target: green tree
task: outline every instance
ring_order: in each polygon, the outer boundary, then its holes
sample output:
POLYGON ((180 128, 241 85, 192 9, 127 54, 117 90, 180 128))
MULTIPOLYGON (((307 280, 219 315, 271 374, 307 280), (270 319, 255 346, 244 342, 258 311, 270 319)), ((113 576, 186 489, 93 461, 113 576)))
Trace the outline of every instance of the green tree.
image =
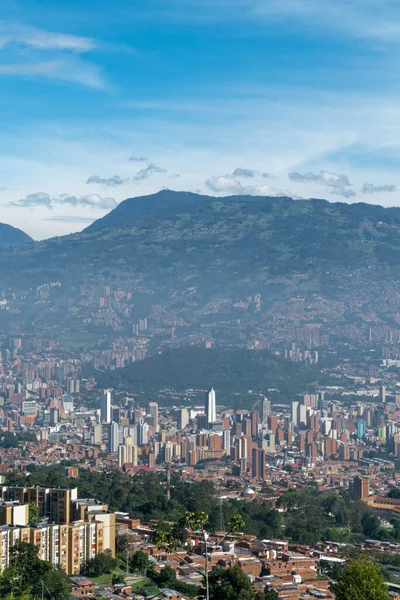
POLYGON ((30 526, 33 526, 37 524, 38 520, 38 508, 36 504, 34 503, 30 503, 29 506, 29 511, 28 522, 30 526))
POLYGON ((115 585, 122 584, 125 582, 125 578, 123 574, 121 573, 113 573, 112 578, 112 585, 115 585))
POLYGON ((336 600, 390 600, 389 594, 378 566, 370 561, 363 559, 358 559, 351 562, 343 571, 338 580, 335 590, 336 600))
POLYGON ((145 552, 138 550, 140 551, 135 552, 132 557, 130 561, 130 566, 132 570, 140 573, 145 574, 150 565, 149 557, 145 552))
POLYGON ((95 577, 99 577, 103 574, 109 574, 117 565, 117 561, 113 558, 110 550, 106 550, 104 553, 100 553, 88 561, 85 565, 83 570, 87 575, 95 577))
POLYGON ((251 581, 247 575, 237 565, 229 569, 218 569, 212 572, 209 577, 210 595, 210 600, 254 600, 254 595, 251 581))
POLYGON ((67 577, 63 571, 56 568, 48 562, 40 560, 37 548, 33 545, 23 542, 19 542, 10 549, 10 566, 4 570, 0 577, 0 598, 13 597, 17 599, 31 596, 34 598, 43 596, 47 600, 54 598, 58 600, 66 600, 70 598, 70 590, 67 577))
POLYGON ((116 538, 116 554, 125 560, 126 558, 126 554, 129 549, 130 545, 130 539, 128 535, 124 534, 125 535, 117 535, 116 538))
POLYGON ((381 529, 380 520, 374 515, 369 513, 365 513, 361 519, 361 524, 364 535, 370 538, 375 538, 379 537, 379 533, 381 529))

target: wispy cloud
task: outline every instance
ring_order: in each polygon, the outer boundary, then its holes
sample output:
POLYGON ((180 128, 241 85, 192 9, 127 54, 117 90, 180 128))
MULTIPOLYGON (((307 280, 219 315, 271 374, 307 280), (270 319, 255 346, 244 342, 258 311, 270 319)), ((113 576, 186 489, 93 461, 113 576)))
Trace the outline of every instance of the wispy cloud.
POLYGON ((42 218, 41 221, 55 222, 66 223, 91 223, 95 221, 96 219, 94 218, 78 216, 70 215, 72 216, 56 216, 52 217, 42 218))
POLYGON ((352 190, 348 189, 352 185, 347 175, 334 173, 322 170, 318 173, 309 172, 302 174, 298 172, 291 172, 288 176, 291 181, 303 183, 313 183, 322 185, 326 187, 330 194, 341 196, 348 199, 355 197, 356 193, 352 190))
POLYGON ((348 186, 352 185, 351 184, 347 175, 343 175, 321 170, 318 174, 310 172, 303 174, 296 172, 289 173, 288 177, 291 181, 300 182, 319 183, 334 188, 348 186))
POLYGON ((365 194, 372 193, 376 193, 395 192, 397 189, 396 185, 392 184, 376 185, 370 183, 366 183, 363 185, 362 192, 365 194))
MULTIPOLYGON (((97 184, 106 187, 118 187, 125 184, 133 184, 144 181, 158 175, 166 175, 169 177, 179 177, 179 174, 171 174, 165 169, 160 167, 154 163, 149 163, 147 166, 139 170, 136 175, 123 178, 117 175, 109 177, 102 177, 98 175, 93 175, 88 178, 86 182, 88 184, 97 184)), ((131 157, 130 161, 139 163, 142 162, 147 162, 148 158, 142 157, 131 157), (131 159, 135 158, 135 160, 131 159)))
MULTIPOLYGON (((97 45, 95 41, 89 38, 61 33, 56 33, 26 28, 25 27, 18 32, 7 34, 0 34, 0 49, 8 45, 15 44, 26 46, 42 50, 68 50, 79 53, 82 52, 88 52, 95 49, 97 45)), ((0 32, 6 28, 0 26, 0 32)))
POLYGON ((348 189, 339 187, 335 188, 334 188, 328 192, 332 195, 335 195, 343 197, 347 199, 350 199, 356 197, 357 193, 353 190, 348 189))
POLYGON ((94 88, 105 88, 106 84, 99 70, 95 66, 76 60, 57 60, 37 62, 0 64, 0 75, 7 76, 20 76, 30 78, 38 77, 53 78, 83 85, 94 88))
POLYGON ((269 173, 257 171, 258 170, 243 168, 237 168, 233 171, 232 175, 235 177, 244 178, 256 178, 254 177, 270 178, 271 176, 269 173))
POLYGON ((118 203, 114 198, 108 197, 102 197, 96 194, 94 194, 83 196, 78 196, 63 194, 56 196, 51 196, 47 193, 40 192, 30 194, 16 201, 9 203, 9 206, 24 208, 32 208, 40 206, 51 210, 57 206, 64 206, 83 207, 95 209, 107 210, 115 208, 118 203))
POLYGON ((397 2, 393 0, 381 0, 379 3, 375 0, 316 0, 246 0, 247 10, 258 18, 262 17, 271 20, 285 19, 285 24, 293 20, 297 27, 302 26, 311 29, 320 33, 321 29, 342 31, 346 35, 357 38, 378 39, 387 42, 398 42, 400 33, 400 16, 397 2))
POLYGON ((168 172, 167 170, 160 167, 153 162, 146 167, 140 170, 132 179, 135 182, 143 181, 155 175, 160 174, 167 174, 168 172))
POLYGON ((99 184, 105 187, 117 187, 124 184, 130 182, 129 178, 123 179, 119 176, 115 175, 107 178, 103 178, 97 175, 92 175, 87 179, 86 184, 99 184))
POLYGON ((141 163, 145 163, 149 162, 149 161, 148 157, 139 155, 139 156, 132 155, 129 159, 130 162, 141 163))

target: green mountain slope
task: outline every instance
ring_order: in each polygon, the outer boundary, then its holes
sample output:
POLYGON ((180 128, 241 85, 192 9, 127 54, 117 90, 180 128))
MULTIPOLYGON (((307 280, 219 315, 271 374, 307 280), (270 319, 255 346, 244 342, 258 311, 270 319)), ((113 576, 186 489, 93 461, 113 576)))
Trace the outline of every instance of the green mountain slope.
POLYGON ((12 246, 16 246, 29 243, 33 241, 32 238, 22 231, 9 225, 0 223, 0 250, 3 250, 12 246))
POLYGON ((124 368, 105 372, 96 370, 94 374, 99 387, 110 387, 131 393, 157 393, 161 390, 169 389, 179 393, 189 389, 206 389, 211 383, 216 388, 220 399, 230 399, 230 404, 235 404, 235 396, 247 394, 250 392, 267 394, 270 389, 275 388, 279 390, 275 397, 282 400, 302 390, 306 390, 321 374, 312 369, 280 359, 265 351, 258 351, 227 349, 208 349, 197 347, 187 347, 179 349, 167 351, 142 361, 138 361, 124 368))
POLYGON ((360 204, 330 203, 323 200, 300 200, 238 196, 226 198, 216 198, 164 191, 157 196, 157 203, 167 196, 169 200, 158 209, 154 204, 150 215, 137 212, 123 225, 106 226, 118 215, 118 208, 102 221, 98 229, 10 249, 0 254, 0 288, 28 290, 47 282, 61 282, 61 286, 53 286, 47 307, 40 303, 31 303, 18 313, 3 314, 3 321, 28 321, 32 327, 46 325, 105 335, 111 331, 132 334, 132 327, 140 318, 149 317, 153 328, 151 351, 164 345, 181 345, 193 341, 200 344, 210 339, 217 344, 246 344, 259 341, 268 345, 272 339, 298 339, 295 328, 316 326, 331 339, 366 340, 371 322, 380 328, 379 340, 385 341, 385 327, 400 329, 396 298, 400 297, 400 209, 360 204), (97 313, 99 305, 98 295, 91 303, 79 296, 81 284, 102 288, 108 284, 113 291, 130 292, 131 300, 123 306, 114 296, 109 307, 110 317, 97 313), (71 314, 62 307, 74 306, 71 314))
POLYGON ((122 202, 113 210, 104 217, 97 220, 85 229, 85 232, 93 232, 112 227, 124 227, 142 220, 163 215, 180 208, 187 207, 198 204, 209 197, 187 192, 178 192, 167 190, 163 190, 155 194, 128 199, 122 202))
POLYGON ((201 197, 201 201, 193 204, 181 205, 123 227, 117 226, 49 240, 38 243, 29 252, 17 250, 0 258, 0 276, 9 281, 12 269, 19 268, 21 286, 55 280, 76 283, 100 279, 125 283, 139 282, 152 288, 177 289, 192 286, 199 287, 205 294, 238 290, 259 291, 272 283, 285 284, 296 275, 306 276, 318 290, 325 272, 333 268, 389 267, 396 272, 400 262, 400 209, 389 209, 363 204, 350 205, 319 200, 296 201, 286 198, 265 198, 236 196, 232 198, 217 198, 201 197))

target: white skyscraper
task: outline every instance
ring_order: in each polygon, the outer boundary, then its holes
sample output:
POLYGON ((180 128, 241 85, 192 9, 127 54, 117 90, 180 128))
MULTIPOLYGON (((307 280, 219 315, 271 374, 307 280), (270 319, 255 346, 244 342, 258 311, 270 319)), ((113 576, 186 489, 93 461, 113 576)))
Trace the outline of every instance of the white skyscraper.
POLYGON ((217 419, 216 416, 216 395, 212 386, 206 394, 205 403, 205 407, 207 418, 208 425, 209 424, 215 423, 217 419))
POLYGON ((109 430, 108 449, 110 453, 114 453, 118 452, 119 440, 119 427, 117 423, 113 422, 110 425, 109 430))
POLYGON ((111 423, 111 391, 107 389, 104 390, 102 390, 100 398, 100 417, 101 423, 111 423))
POLYGON ((146 424, 142 418, 140 422, 137 426, 137 445, 139 446, 144 445, 148 443, 148 431, 149 427, 147 423, 146 424))
POLYGON ((292 401, 291 406, 291 419, 293 423, 297 426, 298 424, 298 412, 299 402, 295 401, 292 401))
POLYGON ((231 433, 229 429, 227 429, 223 431, 223 448, 227 453, 228 454, 230 453, 231 441, 231 433))

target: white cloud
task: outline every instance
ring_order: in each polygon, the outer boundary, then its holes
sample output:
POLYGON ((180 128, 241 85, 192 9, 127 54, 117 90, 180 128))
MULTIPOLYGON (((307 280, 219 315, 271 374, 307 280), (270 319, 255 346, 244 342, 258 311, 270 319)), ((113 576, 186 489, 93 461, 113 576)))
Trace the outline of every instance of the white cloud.
POLYGON ((254 185, 250 186, 242 184, 238 179, 231 175, 223 175, 221 176, 212 176, 206 181, 206 185, 209 190, 215 193, 219 193, 237 195, 254 195, 280 197, 293 197, 293 195, 287 190, 278 189, 274 187, 266 185, 254 185))
POLYGON ((140 170, 132 179, 132 181, 137 182, 146 180, 154 175, 161 174, 167 174, 168 172, 167 170, 160 167, 153 162, 146 167, 140 170))
POLYGON ((332 188, 342 188, 346 186, 351 186, 348 176, 321 170, 319 173, 312 173, 310 172, 303 174, 296 172, 289 173, 288 177, 292 181, 297 182, 301 182, 316 183, 325 185, 332 188))
POLYGON ((268 173, 262 172, 252 169, 244 168, 237 168, 233 171, 232 175, 235 177, 246 178, 252 178, 257 177, 268 178, 272 176, 268 173))
POLYGON ((384 42, 399 42, 400 28, 400 15, 397 1, 391 0, 342 0, 246 0, 247 10, 247 15, 252 14, 259 19, 261 17, 270 20, 284 19, 286 23, 291 20, 296 24, 297 28, 301 25, 320 34, 321 30, 338 30, 351 37, 370 39, 378 39, 384 42))
POLYGON ((105 187, 116 187, 128 182, 130 179, 122 179, 120 176, 116 175, 107 178, 103 178, 97 175, 92 175, 87 179, 86 184, 99 184, 105 187))
POLYGON ((21 63, 10 63, 0 64, 0 75, 7 76, 19 76, 31 78, 40 77, 52 78, 76 83, 94 88, 105 88, 106 84, 97 67, 90 65, 78 60, 61 59, 49 61, 21 63))
POLYGON ((0 48, 4 47, 11 44, 18 44, 42 50, 70 50, 76 52, 87 52, 96 49, 96 42, 89 38, 66 34, 43 31, 26 28, 22 28, 19 32, 0 35, 0 48))
POLYGON ((397 189, 396 185, 392 184, 376 185, 368 183, 364 183, 362 190, 363 194, 372 193, 376 193, 393 192, 397 191, 397 189))
POLYGON ((140 163, 145 163, 149 162, 149 161, 148 157, 139 155, 140 156, 134 156, 134 155, 129 158, 130 163, 131 162, 140 163))
POLYGON ((106 210, 115 208, 117 205, 116 199, 109 197, 102 197, 96 194, 94 194, 83 196, 78 196, 63 194, 56 196, 51 196, 47 193, 40 192, 29 194, 23 198, 9 203, 10 206, 22 208, 32 208, 41 206, 51 210, 57 206, 70 206, 77 207, 77 206, 96 209, 106 210))

